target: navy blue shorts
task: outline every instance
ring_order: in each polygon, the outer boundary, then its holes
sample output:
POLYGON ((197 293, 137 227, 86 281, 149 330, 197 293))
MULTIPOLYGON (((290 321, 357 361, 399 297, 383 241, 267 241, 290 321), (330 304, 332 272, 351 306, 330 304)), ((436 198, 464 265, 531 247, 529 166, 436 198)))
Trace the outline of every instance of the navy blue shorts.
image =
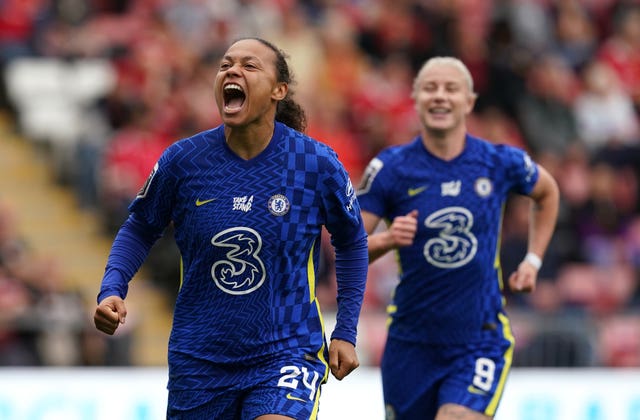
POLYGON ((386 416, 386 420, 416 420, 433 419, 441 405, 448 403, 458 404, 489 416, 494 416, 504 389, 505 382, 511 367, 514 343, 510 332, 503 337, 499 335, 494 339, 479 343, 457 345, 413 343, 388 338, 381 364, 381 369, 386 416))
POLYGON ((264 414, 279 414, 299 420, 313 420, 317 418, 321 385, 326 382, 328 375, 328 366, 325 361, 306 357, 295 357, 284 360, 281 358, 268 364, 246 368, 236 377, 243 378, 241 383, 213 390, 173 390, 169 392, 167 420, 200 420, 204 419, 227 420, 252 420, 264 414), (197 394, 200 400, 204 392, 207 396, 207 402, 192 408, 184 409, 177 409, 197 394))

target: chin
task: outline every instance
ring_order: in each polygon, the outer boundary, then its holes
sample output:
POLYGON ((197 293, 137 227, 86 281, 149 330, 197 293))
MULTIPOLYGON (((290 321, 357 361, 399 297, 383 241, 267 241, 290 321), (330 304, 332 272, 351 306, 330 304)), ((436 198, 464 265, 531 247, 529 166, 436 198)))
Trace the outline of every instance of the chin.
POLYGON ((452 131, 452 127, 448 125, 447 126, 437 125, 426 125, 426 129, 431 135, 438 136, 443 136, 452 131))
POLYGON ((221 117, 222 122, 227 126, 234 127, 240 126, 244 124, 244 119, 243 119, 237 114, 230 115, 226 114, 222 114, 221 117))

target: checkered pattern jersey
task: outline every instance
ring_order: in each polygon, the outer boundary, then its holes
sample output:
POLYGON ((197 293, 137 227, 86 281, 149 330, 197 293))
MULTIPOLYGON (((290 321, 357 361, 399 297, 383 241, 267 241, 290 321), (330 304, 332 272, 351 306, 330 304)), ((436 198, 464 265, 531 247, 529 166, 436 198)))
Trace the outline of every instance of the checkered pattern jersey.
MULTIPOLYGON (((182 277, 169 344, 170 389, 203 389, 233 382, 234 366, 244 366, 274 357, 288 351, 319 356, 326 351, 321 313, 315 294, 315 278, 319 255, 321 228, 326 225, 336 245, 351 243, 354 239, 365 235, 353 189, 346 172, 331 148, 277 122, 273 138, 265 150, 251 160, 242 160, 227 147, 222 126, 176 142, 165 151, 146 184, 129 208, 133 214, 160 230, 172 220, 175 227, 175 238, 182 257, 182 277)), ((346 317, 340 327, 355 340, 357 317, 356 310, 354 316, 346 317)))

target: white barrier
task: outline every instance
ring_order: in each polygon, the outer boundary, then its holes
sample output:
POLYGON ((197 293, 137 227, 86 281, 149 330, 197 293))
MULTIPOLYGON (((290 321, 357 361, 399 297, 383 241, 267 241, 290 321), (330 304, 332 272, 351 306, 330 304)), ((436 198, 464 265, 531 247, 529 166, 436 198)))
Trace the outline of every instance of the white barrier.
MULTIPOLYGON (((155 420, 164 418, 166 399, 166 370, 159 368, 59 369, 36 369, 0 368, 0 420, 155 420)), ((512 372, 496 420, 640 420, 640 369, 628 370, 591 369, 587 370, 531 370, 517 369, 512 372)), ((361 368, 340 382, 333 379, 323 388, 319 420, 383 420, 382 394, 378 369, 361 368)))

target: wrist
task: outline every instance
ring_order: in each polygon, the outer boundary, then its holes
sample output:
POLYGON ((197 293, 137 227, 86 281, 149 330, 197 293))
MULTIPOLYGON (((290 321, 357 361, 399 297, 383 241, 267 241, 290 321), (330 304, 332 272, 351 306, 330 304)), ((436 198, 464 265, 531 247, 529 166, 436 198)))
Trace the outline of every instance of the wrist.
POLYGON ((397 247, 394 241, 394 239, 392 233, 388 230, 382 234, 381 241, 381 248, 385 253, 394 249, 397 247))
POLYGON ((528 252, 523 260, 528 263, 532 266, 537 270, 541 269, 542 263, 542 259, 536 254, 532 252, 528 252))

